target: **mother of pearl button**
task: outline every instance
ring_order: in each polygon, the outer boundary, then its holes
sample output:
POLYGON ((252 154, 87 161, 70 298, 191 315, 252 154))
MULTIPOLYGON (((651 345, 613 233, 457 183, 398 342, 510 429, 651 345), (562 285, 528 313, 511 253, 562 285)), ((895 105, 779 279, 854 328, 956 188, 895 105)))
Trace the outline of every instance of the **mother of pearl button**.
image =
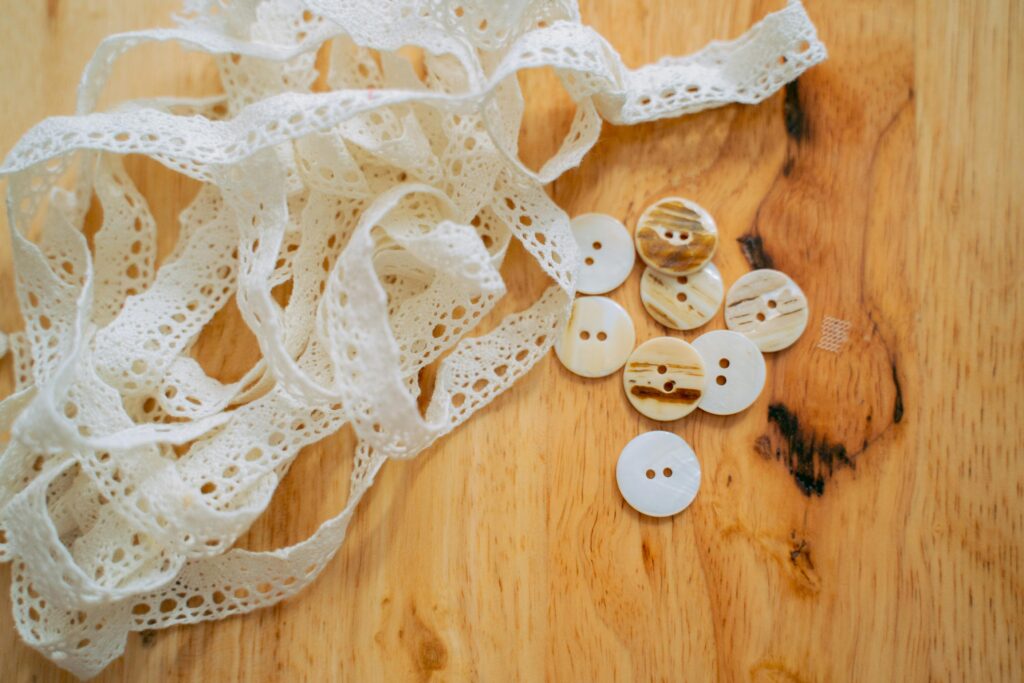
POLYGON ((717 247, 718 237, 716 224, 707 211, 692 201, 674 197, 660 200, 646 209, 638 221, 635 234, 636 249, 642 260, 652 268, 669 275, 687 275, 701 269, 712 257, 717 247))
POLYGON ((706 333, 695 340, 692 345, 701 355, 708 373, 708 378, 703 397, 697 406, 705 411, 717 415, 729 415, 737 413, 749 407, 761 393, 766 379, 766 366, 763 355, 756 345, 748 338, 738 333, 724 330, 717 330, 706 333))
POLYGON ((654 420, 669 421, 684 417, 695 409, 702 397, 705 383, 705 368, 700 354, 688 343, 680 339, 665 337, 660 337, 648 341, 636 348, 627 361, 623 376, 624 389, 629 401, 638 412, 654 420))
POLYGON ((623 283, 631 272, 635 261, 635 253, 631 237, 623 224, 613 217, 604 214, 590 213, 575 217, 571 222, 571 228, 575 239, 579 247, 582 262, 577 283, 578 291, 585 294, 600 294, 611 291, 623 283))
POLYGON ((721 304, 724 294, 724 285, 718 268, 711 262, 691 275, 671 276, 660 273, 650 267, 646 268, 641 280, 641 300, 648 313, 660 323, 675 330, 690 330, 705 324, 714 316, 721 304))
POLYGON ((555 345, 555 351, 559 360, 570 372, 585 377, 603 377, 613 373, 625 363, 635 344, 635 331, 630 315, 619 305, 607 297, 578 297, 573 305, 569 321, 562 335, 555 345))
POLYGON ((807 299, 797 284, 785 274, 771 269, 761 269, 745 274, 732 285, 726 297, 725 319, 727 327, 748 337, 764 352, 777 351, 788 347, 800 337, 807 325, 809 315, 807 299))
POLYGON ((628 443, 620 454, 616 470, 618 488, 626 502, 637 511, 652 517, 665 517, 679 513, 691 504, 699 489, 701 481, 700 465, 692 448, 680 437, 672 433, 663 431, 653 431, 638 436, 628 443))

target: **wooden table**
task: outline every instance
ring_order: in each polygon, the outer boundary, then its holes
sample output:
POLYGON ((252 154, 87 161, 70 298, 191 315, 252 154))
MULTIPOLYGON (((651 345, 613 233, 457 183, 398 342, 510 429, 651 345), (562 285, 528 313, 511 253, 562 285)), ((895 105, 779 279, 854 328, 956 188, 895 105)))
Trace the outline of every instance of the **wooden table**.
MULTIPOLYGON (((568 374, 552 357, 468 424, 411 463, 389 463, 358 515, 345 546, 315 585, 290 602, 237 619, 132 636, 126 653, 99 680, 495 680, 1010 681, 1024 678, 1024 358, 1021 259, 1024 242, 1024 49, 1010 41, 1024 35, 1024 6, 1020 2, 811 0, 808 7, 832 58, 759 107, 734 106, 676 120, 628 128, 609 127, 583 165, 553 184, 552 195, 568 212, 603 211, 632 224, 649 200, 670 192, 698 199, 716 216, 725 239, 717 260, 728 284, 756 263, 771 263, 795 277, 810 298, 812 321, 798 345, 770 357, 767 389, 752 410, 730 419, 697 414, 669 427, 692 443, 703 463, 704 485, 693 508, 669 520, 644 519, 623 504, 613 472, 621 446, 640 432, 660 427, 631 410, 615 377, 587 381, 568 374), (825 317, 850 321, 850 339, 837 354, 816 348, 825 317)), ((23 131, 45 115, 71 113, 76 80, 95 43, 110 32, 168 23, 178 0, 4 0, 0 36, 0 146, 6 151, 23 131)), ((735 36, 781 0, 585 2, 583 18, 607 36, 631 66, 696 49, 711 38, 735 36)), ((307 449, 242 544, 266 550, 301 539, 344 504, 352 437, 346 431, 307 449)), ((144 49, 120 65, 107 97, 214 93, 217 73, 208 59, 165 47, 144 49)), ((525 155, 536 160, 553 151, 571 117, 571 102, 553 89, 550 73, 531 73, 525 155)), ((234 309, 221 313, 199 344, 207 371, 232 380, 257 359, 252 339, 234 309)), ((173 218, 196 186, 150 161, 132 159, 129 166, 163 228, 162 254, 173 244, 173 218)), ((0 571, 0 681, 61 679, 58 669, 14 639, 5 568, 0 571)), ((546 283, 517 251, 506 268, 511 290, 504 310, 523 307, 546 283)), ((639 305, 639 270, 612 296, 633 314, 640 340, 666 333, 639 305)), ((5 237, 0 253, 3 329, 20 327, 11 291, 10 251, 5 237)), ((11 361, 0 361, 0 393, 10 391, 11 361)), ((724 327, 720 313, 707 329, 724 327)))

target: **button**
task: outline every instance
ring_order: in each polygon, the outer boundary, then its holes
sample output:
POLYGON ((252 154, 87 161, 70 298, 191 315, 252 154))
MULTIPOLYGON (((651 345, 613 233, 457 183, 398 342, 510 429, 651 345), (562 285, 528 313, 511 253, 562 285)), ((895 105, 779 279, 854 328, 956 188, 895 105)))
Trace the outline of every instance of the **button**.
POLYGON ((766 381, 766 366, 763 355, 754 342, 739 333, 723 330, 717 330, 706 333, 695 340, 692 344, 702 357, 708 376, 703 397, 697 407, 715 415, 731 415, 748 408, 760 394, 766 381))
POLYGON ((661 324, 677 330, 690 330, 705 324, 717 313, 724 296, 724 285, 718 268, 711 262, 700 270, 689 275, 674 276, 662 274, 650 267, 646 268, 641 280, 641 300, 648 313, 661 324))
POLYGON ((809 314, 806 297, 797 284, 784 273, 770 269, 759 269, 746 274, 740 278, 730 287, 726 300, 725 319, 727 327, 748 337, 764 352, 777 351, 788 347, 800 337, 807 325, 809 314))
POLYGON ((677 514, 689 506, 695 498, 701 484, 701 468, 693 450, 685 440, 675 434, 664 431, 653 431, 638 436, 629 442, 619 456, 616 473, 618 487, 625 501, 637 511, 652 517, 665 517, 677 514))
POLYGON ((680 339, 668 337, 659 337, 643 343, 629 356, 623 376, 624 389, 630 402, 637 411, 649 418, 660 421, 670 421, 684 417, 694 410, 702 397, 705 381, 705 368, 700 354, 688 343, 680 339))
POLYGON ((635 253, 631 236, 623 224, 612 216, 595 213, 590 213, 575 217, 571 222, 572 231, 581 253, 582 264, 580 268, 577 286, 578 291, 585 294, 602 294, 615 289, 625 281, 631 272, 635 261, 635 253))
POLYGON ((658 201, 646 209, 638 221, 635 238, 637 252, 645 263, 656 270, 669 275, 686 275, 700 270, 712 257, 717 247, 718 237, 716 224, 709 214, 700 206, 689 200, 671 197, 658 201))
POLYGON ((569 321, 562 336, 555 344, 555 351, 559 360, 570 372, 585 377, 603 377, 613 373, 625 363, 635 344, 635 332, 632 320, 627 313, 619 304, 605 297, 580 297, 574 301, 569 321))

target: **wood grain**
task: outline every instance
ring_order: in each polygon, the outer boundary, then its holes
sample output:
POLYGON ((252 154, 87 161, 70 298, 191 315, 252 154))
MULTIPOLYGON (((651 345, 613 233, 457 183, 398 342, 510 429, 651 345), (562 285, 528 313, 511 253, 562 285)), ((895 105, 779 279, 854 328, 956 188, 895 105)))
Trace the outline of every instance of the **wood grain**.
MULTIPOLYGON (((750 411, 727 419, 697 413, 670 427, 692 443, 704 467, 704 487, 690 511, 669 520, 643 519, 624 504, 614 485, 614 465, 621 447, 637 433, 658 427, 629 408, 617 375, 601 380, 576 379, 551 357, 506 395, 414 462, 389 464, 357 517, 344 548, 315 585, 285 605, 222 622, 138 635, 99 680, 451 680, 1007 681, 1024 679, 1024 459, 1024 285, 1019 254, 1024 247, 1024 51, 1011 41, 1024 34, 1024 5, 1014 0, 926 2, 814 0, 807 4, 832 57, 761 107, 729 107, 682 119, 628 128, 608 126, 584 164, 552 185, 552 195, 570 214, 596 210, 619 216, 631 227, 649 201, 672 192, 696 199, 715 215, 724 241, 716 260, 728 285, 754 264, 770 263, 793 276, 810 298, 811 325, 796 346, 770 357, 767 390, 750 411), (824 316, 851 321, 851 339, 838 355, 815 348, 824 316)), ((91 50, 105 33, 167 23, 177 0, 141 3, 111 0, 2 1, 0 146, 6 150, 35 120, 72 110, 74 85, 91 50)), ((583 17, 609 38, 631 66, 698 48, 710 38, 736 35, 781 1, 690 2, 593 0, 583 3, 583 17)), ((343 505, 352 435, 344 432, 307 449, 243 544, 263 550, 299 540, 343 505)), ((208 60, 163 47, 143 50, 119 67, 107 97, 215 92, 217 74, 208 60)), ((522 77, 532 90, 523 150, 536 163, 552 153, 573 112, 547 72, 522 77)), ((238 314, 229 310, 203 336, 200 360, 217 377, 237 377, 257 358, 238 314)), ((195 185, 148 161, 132 159, 128 167, 157 212, 164 254, 173 242, 173 217, 195 185)), ((0 600, 0 681, 61 681, 61 672, 15 639, 7 596, 0 600)), ((514 252, 506 310, 522 307, 546 285, 542 274, 514 252)), ((613 296, 634 315, 639 341, 666 333, 639 304, 639 269, 613 296)), ((7 239, 0 248, 0 326, 18 328, 7 239)), ((10 358, 0 361, 0 392, 11 389, 10 358)), ((720 312, 707 329, 723 327, 720 312)))

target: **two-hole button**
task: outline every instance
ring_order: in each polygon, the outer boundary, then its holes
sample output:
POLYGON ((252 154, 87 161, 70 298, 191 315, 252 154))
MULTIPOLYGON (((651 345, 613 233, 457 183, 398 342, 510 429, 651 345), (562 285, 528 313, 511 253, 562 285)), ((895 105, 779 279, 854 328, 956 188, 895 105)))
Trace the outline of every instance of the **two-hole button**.
POLYGON ((601 294, 609 292, 622 284, 631 273, 635 260, 635 253, 632 240, 625 226, 619 220, 604 214, 590 213, 575 217, 570 224, 575 239, 577 243, 582 261, 577 282, 578 292, 585 294, 601 294))
POLYGON ((673 433, 662 431, 652 431, 638 436, 629 442, 620 454, 616 470, 618 488, 628 504, 639 512, 652 517, 665 517, 679 513, 691 504, 699 490, 701 479, 700 465, 693 450, 685 440, 673 433))
POLYGON ((694 341, 692 346, 702 357, 709 379, 698 407, 707 412, 718 415, 730 415, 740 412, 750 406, 760 394, 766 381, 766 366, 763 355, 754 342, 743 335, 732 331, 718 330, 706 333, 694 341))
POLYGON ((560 362, 570 371, 580 376, 592 378, 608 376, 618 370, 626 361, 635 344, 635 332, 632 320, 628 314, 619 304, 604 296, 578 297, 573 304, 570 318, 562 335, 556 342, 555 351, 560 362))

